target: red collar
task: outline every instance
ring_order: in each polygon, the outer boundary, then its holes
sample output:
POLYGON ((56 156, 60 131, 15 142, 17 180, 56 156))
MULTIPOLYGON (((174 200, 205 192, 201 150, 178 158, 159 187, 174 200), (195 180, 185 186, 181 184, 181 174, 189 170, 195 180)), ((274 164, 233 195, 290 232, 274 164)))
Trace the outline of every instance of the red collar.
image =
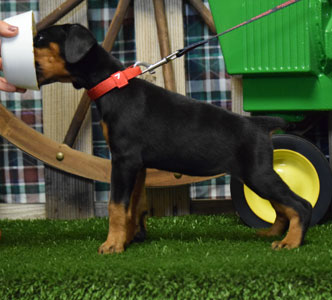
POLYGON ((127 85, 129 80, 141 74, 143 72, 142 71, 139 66, 135 67, 130 67, 126 68, 125 70, 116 72, 106 79, 87 91, 88 96, 94 101, 116 87, 121 88, 127 85))

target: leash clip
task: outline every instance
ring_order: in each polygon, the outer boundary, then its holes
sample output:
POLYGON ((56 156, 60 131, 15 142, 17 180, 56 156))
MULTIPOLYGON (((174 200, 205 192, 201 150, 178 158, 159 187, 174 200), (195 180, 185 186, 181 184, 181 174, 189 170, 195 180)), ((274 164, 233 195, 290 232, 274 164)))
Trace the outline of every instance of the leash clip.
POLYGON ((142 71, 142 74, 146 72, 149 72, 151 74, 155 74, 155 71, 151 70, 149 70, 149 69, 151 65, 152 64, 149 64, 145 62, 138 61, 132 66, 134 67, 138 67, 136 66, 140 67, 142 66, 146 68, 146 70, 142 71))
POLYGON ((149 74, 153 74, 155 73, 153 70, 171 61, 176 59, 178 57, 179 49, 171 54, 165 57, 159 61, 154 64, 150 64, 150 65, 144 62, 137 62, 133 65, 136 66, 143 66, 147 68, 141 73, 143 74, 147 72, 151 73, 149 74))

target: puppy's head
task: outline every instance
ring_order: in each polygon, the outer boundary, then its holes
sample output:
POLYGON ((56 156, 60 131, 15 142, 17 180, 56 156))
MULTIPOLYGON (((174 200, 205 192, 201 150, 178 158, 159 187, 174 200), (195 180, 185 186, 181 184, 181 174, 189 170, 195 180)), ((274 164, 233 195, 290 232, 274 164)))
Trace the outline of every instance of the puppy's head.
POLYGON ((37 78, 39 86, 53 82, 72 82, 75 86, 75 75, 73 71, 75 67, 90 51, 97 42, 89 30, 78 24, 66 24, 64 25, 52 26, 38 32, 34 39, 34 47, 35 61, 37 73, 37 78))

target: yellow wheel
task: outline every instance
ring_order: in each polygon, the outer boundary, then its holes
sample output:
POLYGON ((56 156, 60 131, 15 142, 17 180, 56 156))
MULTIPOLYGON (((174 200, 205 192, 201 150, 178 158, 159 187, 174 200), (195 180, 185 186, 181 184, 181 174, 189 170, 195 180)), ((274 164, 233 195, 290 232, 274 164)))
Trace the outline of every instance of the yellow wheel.
MULTIPOLYGON (((273 161, 274 169, 293 191, 303 198, 310 202, 313 208, 313 213, 311 223, 313 225, 320 221, 326 213, 330 204, 332 196, 332 174, 329 164, 323 154, 311 143, 299 137, 285 134, 286 135, 274 135, 272 139, 274 147, 274 157, 273 161)), ((275 212, 269 201, 260 197, 245 185, 236 179, 232 178, 231 183, 231 192, 235 208, 244 222, 250 226, 259 228, 262 227, 267 227, 274 223, 276 216, 275 212)))

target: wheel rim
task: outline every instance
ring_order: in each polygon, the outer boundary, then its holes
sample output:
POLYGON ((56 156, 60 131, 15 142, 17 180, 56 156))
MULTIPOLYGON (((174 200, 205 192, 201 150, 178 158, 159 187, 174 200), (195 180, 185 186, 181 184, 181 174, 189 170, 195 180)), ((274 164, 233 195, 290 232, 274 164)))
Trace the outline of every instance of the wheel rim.
MULTIPOLYGON (((287 149, 278 149, 274 151, 274 156, 273 161, 274 169, 285 182, 287 183, 291 190, 311 203, 312 207, 315 207, 320 193, 320 182, 318 174, 312 163, 304 156, 298 152, 287 149)), ((260 197, 245 185, 243 185, 245 198, 248 205, 254 214, 264 221, 272 224, 275 221, 276 215, 275 211, 269 201, 260 197)))

